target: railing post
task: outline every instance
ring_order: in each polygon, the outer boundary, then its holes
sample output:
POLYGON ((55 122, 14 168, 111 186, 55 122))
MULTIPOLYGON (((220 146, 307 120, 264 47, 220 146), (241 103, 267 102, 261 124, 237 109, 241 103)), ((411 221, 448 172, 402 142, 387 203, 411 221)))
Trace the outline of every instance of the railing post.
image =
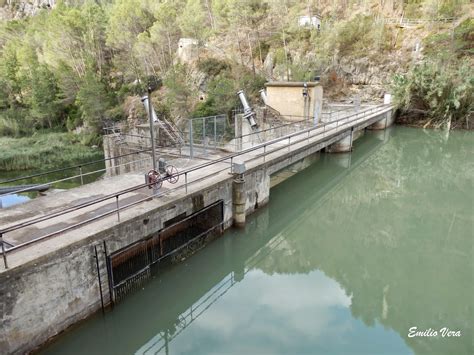
POLYGON ((190 153, 190 157, 192 160, 194 156, 193 151, 193 120, 191 119, 189 119, 189 135, 190 153))
POLYGON ((79 166, 79 170, 80 174, 81 185, 82 185, 84 184, 83 179, 83 175, 82 166, 79 166))
POLYGON ((0 234, 0 239, 1 247, 3 258, 4 265, 5 269, 9 269, 8 268, 7 258, 6 253, 3 239, 3 235, 1 232, 0 234))
POLYGON ((290 151, 290 141, 291 137, 292 136, 288 137, 288 151, 290 151))
POLYGON ((217 116, 214 116, 214 140, 215 150, 217 150, 217 124, 216 122, 217 116))
POLYGON ((116 195, 116 204, 117 212, 118 222, 120 222, 120 218, 119 205, 119 197, 120 196, 116 195))
POLYGON ((264 148, 264 151, 263 160, 265 164, 266 156, 266 143, 263 148, 264 148))
POLYGON ((96 262, 97 273, 98 275, 99 288, 101 303, 102 314, 105 314, 104 302, 103 298, 102 283, 100 271, 99 261, 97 249, 97 245, 94 245, 95 258, 96 262))
POLYGON ((185 192, 187 195, 188 191, 188 179, 187 174, 189 173, 185 172, 185 192))
POLYGON ((231 157, 230 161, 231 165, 230 163, 231 167, 230 165, 230 171, 232 175, 233 171, 233 157, 231 157))
POLYGON ((202 142, 204 149, 204 155, 207 155, 207 151, 206 146, 207 145, 206 138, 206 118, 203 118, 202 136, 202 142))

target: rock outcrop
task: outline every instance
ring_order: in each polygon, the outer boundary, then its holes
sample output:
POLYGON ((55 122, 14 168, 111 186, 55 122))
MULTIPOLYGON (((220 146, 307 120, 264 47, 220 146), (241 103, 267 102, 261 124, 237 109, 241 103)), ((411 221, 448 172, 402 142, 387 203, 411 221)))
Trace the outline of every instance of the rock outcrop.
POLYGON ((35 15, 39 11, 43 9, 49 9, 53 8, 56 4, 56 0, 0 0, 0 20, 18 19, 26 17, 35 15))

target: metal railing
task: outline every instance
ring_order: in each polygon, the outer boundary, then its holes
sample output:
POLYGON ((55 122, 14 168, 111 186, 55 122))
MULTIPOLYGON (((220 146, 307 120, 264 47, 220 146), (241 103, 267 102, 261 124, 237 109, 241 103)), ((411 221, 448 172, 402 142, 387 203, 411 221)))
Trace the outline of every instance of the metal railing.
POLYGON ((252 145, 258 144, 296 132, 300 131, 303 129, 315 125, 313 119, 307 117, 290 115, 281 116, 286 120, 291 122, 277 124, 278 125, 271 125, 267 128, 261 129, 237 136, 234 139, 234 151, 236 152, 242 150, 244 146, 249 144, 252 145))
POLYGON ((248 163, 261 158, 265 164, 267 156, 283 149, 291 150, 291 145, 305 142, 315 138, 315 143, 327 137, 348 129, 367 120, 366 116, 376 117, 375 114, 382 114, 392 109, 392 105, 377 105, 331 122, 319 124, 285 136, 274 139, 226 156, 206 162, 179 172, 175 176, 184 176, 184 184, 160 193, 154 193, 144 198, 125 205, 120 206, 119 197, 153 185, 145 183, 117 192, 56 212, 22 222, 0 230, 0 242, 5 268, 8 268, 6 255, 10 252, 84 225, 113 214, 117 214, 117 219, 120 223, 120 211, 150 200, 154 197, 158 197, 183 188, 187 195, 190 185, 207 179, 229 169, 228 166, 189 182, 189 174, 209 167, 218 163, 230 163, 230 173, 232 173, 232 165, 235 158, 260 150, 264 151, 243 161, 248 163), (116 207, 99 215, 20 244, 5 248, 4 235, 8 233, 85 208, 101 203, 115 200, 116 207), (270 150, 266 148, 273 145, 277 147, 270 150), (299 137, 296 141, 291 139, 299 137))
MULTIPOLYGON (((287 135, 293 132, 296 132, 314 125, 314 117, 294 115, 281 115, 280 117, 287 123, 281 123, 279 120, 277 125, 271 125, 267 128, 255 131, 235 137, 234 150, 238 151, 240 146, 247 144, 261 143, 270 139, 273 139, 287 135), (248 142, 242 142, 245 138, 248 142)), ((319 120, 324 123, 330 123, 338 119, 346 117, 351 113, 360 111, 362 108, 355 105, 347 105, 341 104, 334 107, 343 106, 344 107, 335 109, 336 108, 329 106, 323 107, 323 111, 319 120)), ((371 106, 362 106, 363 109, 371 106)))
POLYGON ((404 26, 412 26, 424 24, 435 23, 451 23, 458 19, 454 17, 437 18, 433 19, 413 19, 405 18, 401 17, 403 18, 383 18, 381 19, 384 23, 389 24, 398 24, 404 26))
MULTIPOLYGON (((102 168, 88 172, 84 172, 84 168, 88 166, 115 160, 125 157, 144 153, 151 152, 151 148, 144 149, 139 149, 135 151, 107 158, 96 160, 58 169, 51 170, 44 172, 19 177, 6 180, 0 180, 0 185, 13 183, 14 182, 47 176, 73 170, 78 172, 74 175, 63 178, 36 184, 33 185, 38 188, 50 186, 54 184, 76 179, 80 179, 81 185, 85 185, 84 178, 86 177, 95 174, 107 172, 107 170, 112 170, 116 168, 133 164, 150 159, 150 157, 139 159, 124 163, 102 168)), ((0 194, 0 197, 25 192, 31 191, 31 186, 22 188, 2 194, 0 194)), ((162 146, 156 146, 156 148, 176 148, 175 143, 170 145, 162 146)), ((150 140, 150 137, 138 135, 133 135, 133 136, 150 140)), ((133 150, 132 146, 127 149, 133 150)))

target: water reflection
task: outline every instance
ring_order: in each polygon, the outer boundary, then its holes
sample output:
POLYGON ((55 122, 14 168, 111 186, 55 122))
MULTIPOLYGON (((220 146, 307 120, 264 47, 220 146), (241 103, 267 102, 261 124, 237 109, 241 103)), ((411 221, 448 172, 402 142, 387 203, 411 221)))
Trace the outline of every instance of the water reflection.
MULTIPOLYGON (((68 178, 78 175, 77 168, 61 171, 39 176, 33 176, 45 172, 36 170, 6 171, 0 172, 0 196, 0 205, 0 209, 9 207, 26 202, 45 194, 49 194, 79 186, 83 183, 86 184, 97 180, 103 175, 103 171, 98 171, 105 168, 104 162, 96 162, 96 163, 85 165, 82 169, 83 174, 82 181, 80 177, 69 179, 68 178), (34 185, 47 184, 53 181, 56 181, 47 192, 43 193, 33 192, 26 192, 15 194, 5 194, 1 192, 1 187, 18 186, 17 190, 21 190, 21 185, 34 185), (29 176, 33 177, 7 183, 1 182, 29 176), (93 173, 95 170, 100 172, 93 173)), ((56 169, 67 168, 59 165, 56 169)), ((82 162, 86 164, 89 162, 82 162)))
POLYGON ((472 354, 472 227, 473 223, 472 164, 467 163, 472 153, 471 137, 459 132, 446 141, 436 136, 424 136, 420 130, 397 128, 388 135, 371 134, 359 140, 352 155, 322 156, 321 160, 273 189, 269 206, 250 218, 244 231, 232 231, 183 263, 167 269, 139 292, 129 297, 104 318, 98 317, 62 337, 44 352, 54 354, 248 353, 398 354, 472 354), (407 338, 411 325, 422 329, 448 327, 462 330, 462 338, 407 338))

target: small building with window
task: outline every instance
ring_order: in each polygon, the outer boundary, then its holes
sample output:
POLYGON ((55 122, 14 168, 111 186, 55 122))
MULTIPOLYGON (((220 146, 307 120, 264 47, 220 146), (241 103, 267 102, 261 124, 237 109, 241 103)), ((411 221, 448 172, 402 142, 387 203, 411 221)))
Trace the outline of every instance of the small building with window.
POLYGON ((265 84, 266 94, 266 105, 278 111, 286 121, 296 121, 314 118, 317 122, 321 116, 323 95, 323 89, 319 82, 290 82, 281 81, 277 82, 269 82, 265 84))
POLYGON ((318 30, 322 29, 321 28, 321 17, 318 15, 313 15, 311 16, 307 15, 303 15, 298 17, 298 26, 301 27, 310 27, 315 28, 318 30))

